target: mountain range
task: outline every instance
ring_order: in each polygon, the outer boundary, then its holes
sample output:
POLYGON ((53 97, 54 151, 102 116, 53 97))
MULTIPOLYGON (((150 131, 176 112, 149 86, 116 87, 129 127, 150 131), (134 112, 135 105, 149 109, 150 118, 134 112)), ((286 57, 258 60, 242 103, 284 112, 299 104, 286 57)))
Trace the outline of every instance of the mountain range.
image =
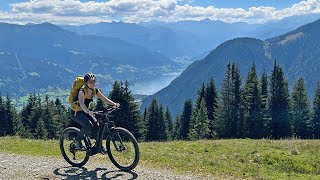
POLYGON ((136 23, 112 22, 103 22, 95 24, 91 24, 76 26, 67 25, 62 27, 70 31, 83 35, 93 35, 116 38, 145 47, 152 51, 158 52, 169 58, 185 57, 192 58, 198 57, 205 52, 209 52, 225 41, 239 37, 250 37, 262 39, 266 39, 274 37, 295 29, 300 26, 314 21, 320 18, 320 14, 311 14, 307 15, 292 16, 283 19, 262 24, 250 24, 242 22, 234 23, 229 23, 216 20, 204 19, 200 21, 189 20, 166 23, 167 22, 156 22, 156 21, 136 23))
POLYGON ((255 63, 258 72, 260 76, 264 70, 270 76, 273 65, 275 61, 282 66, 291 88, 296 80, 300 77, 305 77, 307 90, 310 97, 313 97, 314 91, 317 83, 320 79, 319 73, 320 71, 320 39, 319 35, 320 27, 320 20, 310 23, 297 29, 276 37, 264 40, 253 38, 237 38, 224 42, 211 52, 203 59, 193 63, 179 76, 170 83, 170 85, 155 94, 144 99, 142 108, 146 107, 150 102, 154 98, 165 105, 169 106, 174 115, 181 111, 183 106, 184 101, 188 98, 195 99, 197 90, 199 89, 202 83, 206 83, 210 78, 214 79, 216 85, 220 90, 220 85, 225 73, 226 67, 229 62, 235 62, 239 67, 243 83, 250 67, 255 63))
POLYGON ((203 41, 195 35, 191 33, 184 31, 177 30, 168 28, 164 26, 142 26, 138 24, 134 23, 114 22, 109 23, 105 22, 100 23, 77 26, 61 26, 64 28, 82 35, 92 35, 116 38, 147 48, 152 51, 160 53, 168 57, 194 56, 195 54, 199 54, 207 50, 203 41))
MULTIPOLYGON (((165 100, 169 97, 173 99, 178 98, 177 102, 172 103, 173 109, 178 109, 179 102, 186 98, 191 96, 202 82, 207 80, 211 75, 209 71, 214 71, 214 79, 219 83, 220 73, 225 70, 226 61, 233 61, 244 64, 244 59, 250 61, 246 65, 250 65, 253 60, 261 60, 256 65, 268 70, 270 64, 275 58, 283 63, 283 59, 296 57, 296 53, 303 50, 291 50, 292 39, 304 39, 305 35, 295 35, 275 43, 273 39, 264 40, 274 34, 278 35, 282 32, 291 30, 301 24, 311 21, 319 16, 318 13, 313 15, 297 16, 265 24, 228 23, 206 19, 199 21, 180 21, 171 23, 153 22, 135 24, 131 23, 117 22, 92 24, 79 26, 57 26, 49 23, 20 25, 0 23, 0 94, 8 94, 15 97, 34 92, 44 93, 49 89, 60 89, 68 91, 75 77, 90 72, 96 73, 99 78, 98 85, 107 91, 111 89, 111 84, 116 80, 128 80, 131 86, 138 83, 143 89, 143 86, 150 87, 145 83, 155 80, 162 85, 157 85, 157 89, 162 88, 167 83, 160 83, 163 77, 167 80, 173 78, 166 76, 181 72, 187 65, 196 60, 205 59, 196 62, 186 69, 182 75, 172 82, 170 86, 164 89, 170 89, 163 99, 167 104, 171 102, 165 100), (235 38, 244 36, 257 37, 263 40, 248 38, 235 38), (280 42, 285 45, 280 48, 275 45, 280 42), (217 59, 214 66, 209 59, 217 59), (179 84, 184 84, 189 88, 181 88, 179 84), (202 62, 206 62, 207 69, 203 68, 202 62), (288 54, 282 56, 281 50, 288 54), (195 76, 195 78, 183 78, 188 76, 195 76), (219 44, 220 46, 213 50, 219 44)), ((155 95, 161 94, 164 90, 155 95)))
POLYGON ((90 72, 95 72, 99 77, 101 83, 110 86, 116 79, 128 80, 133 83, 140 79, 142 81, 150 78, 157 77, 175 67, 176 63, 167 58, 161 54, 150 50, 141 46, 129 43, 116 38, 111 38, 88 35, 81 35, 65 30, 58 26, 48 23, 39 24, 19 25, 0 23, 0 61, 1 65, 0 78, 0 92, 11 95, 21 95, 32 92, 39 92, 39 89, 44 89, 50 86, 65 89, 69 89, 70 85, 75 77, 90 72), (22 82, 20 83, 11 83, 13 82, 22 82))

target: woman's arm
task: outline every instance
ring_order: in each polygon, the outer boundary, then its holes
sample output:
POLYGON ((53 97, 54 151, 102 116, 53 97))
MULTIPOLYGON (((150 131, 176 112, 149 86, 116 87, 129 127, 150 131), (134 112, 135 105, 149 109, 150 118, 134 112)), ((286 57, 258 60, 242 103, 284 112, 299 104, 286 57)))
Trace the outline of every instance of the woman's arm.
POLYGON ((116 103, 111 100, 103 95, 100 91, 97 93, 97 96, 105 103, 112 106, 116 106, 118 107, 121 105, 118 103, 116 103))

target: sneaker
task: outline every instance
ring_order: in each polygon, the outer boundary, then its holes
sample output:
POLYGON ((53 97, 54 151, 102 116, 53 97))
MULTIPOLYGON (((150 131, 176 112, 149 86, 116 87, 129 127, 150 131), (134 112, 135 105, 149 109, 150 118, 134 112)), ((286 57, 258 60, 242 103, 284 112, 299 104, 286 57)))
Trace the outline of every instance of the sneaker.
POLYGON ((75 144, 75 149, 84 149, 84 145, 83 147, 81 140, 73 140, 74 146, 75 144))

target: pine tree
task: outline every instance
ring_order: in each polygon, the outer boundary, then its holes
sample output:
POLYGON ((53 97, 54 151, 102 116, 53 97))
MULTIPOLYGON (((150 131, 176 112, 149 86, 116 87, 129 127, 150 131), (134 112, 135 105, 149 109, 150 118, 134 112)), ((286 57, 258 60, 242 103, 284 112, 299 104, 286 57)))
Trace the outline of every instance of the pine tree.
POLYGON ((269 106, 271 118, 271 122, 270 126, 271 130, 271 136, 276 139, 281 138, 290 137, 292 133, 291 128, 290 118, 289 95, 288 83, 286 79, 285 78, 282 68, 278 65, 277 65, 275 61, 270 81, 270 102, 269 106))
POLYGON ((47 135, 49 139, 51 139, 58 138, 60 135, 62 131, 63 123, 62 124, 60 117, 59 119, 59 114, 61 110, 62 109, 56 109, 56 104, 52 101, 50 100, 48 95, 45 96, 43 111, 42 113, 42 117, 44 121, 46 129, 47 129, 48 135, 47 135))
POLYGON ((268 125, 270 124, 271 120, 270 113, 269 115, 268 102, 268 78, 266 73, 265 71, 262 75, 261 80, 261 110, 263 122, 264 131, 262 132, 264 133, 263 137, 265 137, 269 134, 271 134, 271 133, 270 129, 268 125))
POLYGON ((22 111, 23 112, 18 113, 16 118, 15 119, 14 124, 14 128, 15 134, 21 137, 26 138, 33 138, 33 137, 31 133, 28 125, 23 123, 23 117, 24 115, 22 114, 26 112, 24 108, 22 111))
MULTIPOLYGON (((54 130, 52 116, 53 114, 49 104, 49 98, 47 94, 45 97, 44 104, 44 108, 40 108, 43 109, 43 114, 41 115, 43 122, 44 120, 45 127, 47 131, 47 135, 49 139, 55 138, 54 137, 54 130)), ((38 122, 37 125, 38 127, 38 122)))
POLYGON ((40 117, 38 121, 37 122, 36 133, 36 137, 39 139, 46 139, 48 135, 48 133, 45 127, 45 124, 42 118, 40 117))
POLYGON ((206 104, 204 98, 203 98, 200 104, 200 105, 199 109, 195 110, 194 116, 194 122, 190 128, 188 136, 189 139, 194 140, 199 139, 208 138, 210 133, 209 125, 209 121, 207 113, 207 108, 205 104, 206 104))
POLYGON ((176 117, 174 124, 173 131, 173 136, 175 140, 180 140, 182 139, 181 134, 181 114, 178 114, 176 117))
POLYGON ((231 65, 232 64, 228 63, 224 79, 223 79, 221 87, 221 97, 219 100, 219 107, 217 113, 217 121, 218 125, 217 132, 219 137, 224 138, 228 138, 232 137, 231 128, 232 119, 231 118, 231 110, 232 94, 232 90, 231 71, 231 65))
POLYGON ((168 138, 168 132, 166 128, 167 127, 166 125, 164 113, 163 106, 161 103, 159 106, 159 111, 158 109, 159 115, 159 121, 158 119, 159 123, 158 121, 159 127, 159 133, 158 140, 167 140, 168 138))
POLYGON ((127 123, 127 116, 122 112, 127 111, 127 104, 124 103, 124 98, 123 91, 122 82, 115 81, 113 85, 113 89, 112 90, 109 94, 109 97, 112 101, 120 103, 121 107, 121 110, 118 110, 113 113, 114 115, 115 116, 109 119, 113 121, 114 121, 116 126, 122 127, 126 128, 128 124, 127 123))
POLYGON ((180 133, 179 137, 181 137, 181 139, 187 139, 189 131, 190 123, 192 112, 192 103, 191 99, 189 99, 185 101, 183 109, 181 116, 180 133))
POLYGON ((303 78, 299 78, 294 87, 294 89, 292 95, 292 105, 293 125, 293 131, 294 135, 299 137, 302 138, 311 138, 311 127, 310 110, 310 106, 303 78))
POLYGON ((27 137, 29 136, 25 136, 25 131, 26 131, 21 121, 21 119, 18 115, 14 106, 12 106, 12 102, 9 96, 7 94, 6 100, 4 103, 1 94, 0 96, 0 136, 3 135, 18 135, 23 137, 27 137))
POLYGON ((158 115, 159 115, 158 110, 158 104, 156 100, 157 99, 153 99, 152 102, 148 108, 147 127, 148 128, 146 136, 146 140, 150 141, 159 139, 157 137, 157 129, 158 127, 157 122, 159 118, 158 115))
POLYGON ((57 97, 54 104, 56 109, 57 109, 57 113, 60 115, 64 113, 65 112, 65 108, 62 103, 60 99, 58 98, 57 97))
MULTIPOLYGON (((194 130, 194 126, 195 128, 197 121, 196 123, 197 119, 197 112, 200 110, 201 106, 201 100, 199 104, 199 106, 200 104, 199 109, 195 108, 192 109, 192 111, 190 119, 188 131, 187 138, 190 139, 191 139, 190 136, 191 138, 191 134, 195 133, 191 131, 194 130)), ((196 136, 196 134, 192 135, 195 136, 196 136)))
POLYGON ((139 127, 139 131, 140 137, 138 138, 137 139, 141 141, 142 141, 146 140, 147 128, 147 119, 148 115, 147 113, 147 109, 145 108, 144 110, 143 117, 141 117, 141 119, 139 127))
POLYGON ((37 99, 35 93, 31 94, 29 94, 28 101, 27 100, 27 105, 23 107, 22 111, 20 115, 21 115, 21 121, 23 126, 25 130, 22 134, 23 137, 29 137, 29 138, 33 137, 32 133, 31 132, 31 126, 30 118, 33 112, 36 107, 36 101, 37 99))
POLYGON ((240 138, 244 137, 244 120, 242 114, 241 114, 243 110, 242 107, 241 88, 241 82, 240 71, 237 65, 233 63, 231 69, 231 80, 232 84, 231 89, 232 96, 231 97, 231 117, 230 132, 231 137, 235 137, 240 138))
POLYGON ((5 115, 6 115, 5 110, 6 112, 5 107, 5 105, 2 98, 1 93, 0 96, 0 125, 1 123, 0 130, 0 136, 4 136, 8 133, 5 132, 7 132, 8 124, 7 119, 5 115))
POLYGON ((27 131, 30 131, 31 127, 31 122, 29 121, 30 119, 31 113, 34 111, 36 103, 36 95, 34 94, 29 94, 29 99, 28 97, 27 105, 24 107, 23 108, 21 115, 21 119, 23 124, 26 128, 27 131))
POLYGON ((245 119, 246 135, 251 138, 262 138, 264 135, 264 127, 262 114, 261 105, 261 97, 260 93, 258 76, 257 76, 255 64, 254 63, 249 71, 246 82, 243 92, 244 105, 245 109, 245 119))
POLYGON ((218 120, 217 121, 217 131, 219 137, 228 138, 235 138, 244 136, 244 128, 243 105, 241 94, 242 90, 241 89, 241 82, 240 73, 239 69, 236 64, 233 63, 232 65, 229 63, 226 70, 225 76, 222 82, 221 89, 221 98, 219 103, 219 107, 217 113, 218 120))
POLYGON ((214 80, 211 78, 209 82, 207 83, 205 93, 205 98, 208 115, 209 122, 210 136, 209 138, 213 138, 216 137, 217 132, 216 131, 217 121, 217 117, 218 99, 218 94, 215 87, 214 80))
POLYGON ((199 109, 201 104, 201 100, 205 97, 206 93, 206 88, 203 82, 202 85, 200 89, 198 90, 197 94, 198 96, 196 102, 196 107, 194 108, 199 109))
POLYGON ((7 125, 6 134, 10 135, 14 135, 14 110, 11 104, 12 102, 8 94, 7 96, 5 106, 5 116, 4 116, 6 119, 7 125))
POLYGON ((312 130, 314 138, 319 139, 320 137, 320 82, 318 82, 315 91, 315 95, 313 105, 313 113, 312 126, 312 130))
POLYGON ((66 108, 66 113, 63 114, 63 118, 64 116, 65 118, 63 122, 63 129, 71 126, 74 127, 76 127, 80 129, 81 127, 80 125, 71 119, 70 115, 72 111, 70 107, 67 109, 66 108))
POLYGON ((198 133, 200 139, 207 138, 209 137, 210 133, 209 125, 209 121, 207 113, 207 109, 206 104, 204 98, 203 101, 201 103, 200 109, 198 110, 196 118, 196 126, 195 126, 198 130, 197 129, 198 133))
POLYGON ((67 109, 65 107, 61 102, 62 101, 58 98, 57 97, 54 103, 55 108, 54 109, 54 113, 53 117, 54 121, 57 121, 60 126, 60 131, 61 131, 66 128, 70 126, 72 122, 71 118, 70 117, 70 111, 67 109))
POLYGON ((40 95, 36 96, 34 93, 35 101, 36 99, 35 104, 36 105, 34 105, 28 120, 29 124, 29 129, 31 133, 31 134, 36 135, 36 131, 40 117, 42 117, 42 105, 40 95))
POLYGON ((165 112, 165 120, 166 128, 168 136, 168 140, 172 140, 173 138, 173 122, 171 114, 169 110, 169 109, 168 105, 165 112))
POLYGON ((138 138, 136 139, 143 139, 145 130, 140 130, 146 128, 146 125, 144 121, 141 117, 141 113, 139 108, 139 104, 135 101, 134 96, 131 90, 129 90, 129 85, 127 80, 125 83, 124 91, 125 98, 127 101, 129 109, 128 111, 129 115, 129 120, 131 123, 130 125, 133 127, 131 132, 138 138))
POLYGON ((14 134, 21 137, 27 138, 31 136, 23 125, 23 124, 20 117, 22 116, 20 115, 19 115, 16 113, 14 113, 14 120, 13 124, 14 128, 14 134))
POLYGON ((129 130, 137 139, 141 139, 144 135, 145 134, 140 134, 144 131, 140 131, 140 128, 144 128, 145 124, 142 118, 139 110, 139 106, 135 101, 132 93, 130 89, 129 91, 129 86, 127 80, 124 84, 121 82, 119 83, 116 81, 113 86, 113 90, 109 93, 109 98, 115 102, 116 102, 120 103, 121 107, 122 108, 114 112, 115 117, 111 118, 116 124, 118 126, 123 127, 129 130))
POLYGON ((143 118, 146 123, 147 119, 148 113, 147 115, 148 112, 146 107, 144 110, 143 117, 143 118))
POLYGON ((147 126, 148 128, 146 136, 146 140, 151 141, 160 140, 164 140, 165 138, 164 134, 166 134, 162 131, 165 131, 165 125, 163 116, 163 112, 159 106, 157 101, 155 100, 157 99, 153 99, 151 104, 148 109, 148 113, 147 122, 148 120, 147 126), (162 115, 162 119, 161 117, 162 115))

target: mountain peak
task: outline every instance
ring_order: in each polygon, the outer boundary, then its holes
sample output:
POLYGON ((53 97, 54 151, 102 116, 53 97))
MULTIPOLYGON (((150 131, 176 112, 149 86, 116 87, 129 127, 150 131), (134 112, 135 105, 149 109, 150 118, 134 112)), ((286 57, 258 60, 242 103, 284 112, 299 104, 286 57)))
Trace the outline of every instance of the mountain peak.
POLYGON ((212 22, 212 20, 208 18, 206 18, 200 21, 204 22, 212 22))
POLYGON ((53 24, 48 22, 44 22, 44 23, 39 24, 35 24, 33 25, 37 25, 45 27, 59 27, 53 24))
POLYGON ((27 26, 32 27, 39 28, 47 30, 58 30, 65 31, 65 30, 58 26, 48 22, 43 22, 45 23, 37 24, 30 24, 27 26))

